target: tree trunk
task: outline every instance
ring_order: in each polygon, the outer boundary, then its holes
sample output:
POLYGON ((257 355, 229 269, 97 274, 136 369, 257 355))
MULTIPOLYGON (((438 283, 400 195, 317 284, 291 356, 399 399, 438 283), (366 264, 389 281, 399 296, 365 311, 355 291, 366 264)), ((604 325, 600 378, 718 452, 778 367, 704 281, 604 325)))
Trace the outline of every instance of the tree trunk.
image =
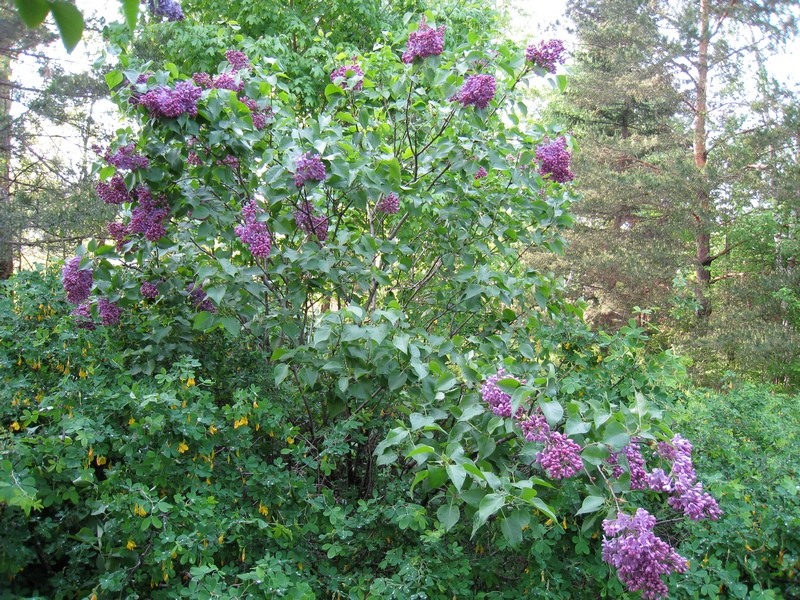
MULTIPOLYGON (((10 58, 5 55, 0 55, 0 280, 8 279, 13 274, 13 230, 7 216, 10 203, 11 182, 10 173, 11 147, 11 120, 10 116, 11 100, 10 95, 11 87, 10 83, 11 63, 10 58)), ((2 47, 7 47, 4 42, 2 47)))
POLYGON ((711 279, 711 237, 710 233, 711 199, 708 180, 705 167, 707 162, 707 137, 706 126, 708 106, 707 102, 708 84, 708 53, 710 41, 710 0, 700 0, 700 34, 697 63, 696 99, 693 145, 695 167, 699 172, 700 189, 697 193, 698 209, 695 214, 696 224, 696 258, 697 299, 700 305, 699 316, 706 319, 711 313, 712 309, 707 294, 707 289, 711 279))

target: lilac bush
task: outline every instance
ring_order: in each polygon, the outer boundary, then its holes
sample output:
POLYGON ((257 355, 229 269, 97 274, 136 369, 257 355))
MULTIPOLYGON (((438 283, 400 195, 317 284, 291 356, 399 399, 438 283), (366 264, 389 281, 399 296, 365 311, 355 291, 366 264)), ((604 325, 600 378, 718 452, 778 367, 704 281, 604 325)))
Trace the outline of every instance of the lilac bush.
POLYGON ((399 197, 396 193, 392 192, 382 198, 376 205, 375 210, 382 213, 389 214, 395 214, 399 212, 400 204, 399 197))
POLYGON ((526 60, 550 73, 555 73, 558 64, 563 64, 565 61, 565 48, 563 42, 557 39, 552 39, 528 46, 525 53, 526 60))
POLYGON ((298 188, 303 186, 307 181, 324 181, 327 177, 325 166, 319 155, 311 152, 306 152, 297 159, 295 167, 295 184, 298 188))
POLYGON ((496 81, 494 76, 483 74, 469 76, 465 81, 460 90, 451 98, 465 107, 470 106, 474 106, 479 109, 485 109, 494 97, 496 90, 496 81))
POLYGON ((424 18, 419 23, 418 30, 409 34, 406 50, 402 56, 403 63, 411 63, 418 59, 423 59, 432 56, 436 56, 442 54, 444 47, 444 38, 445 28, 444 26, 434 29, 427 25, 424 18))
POLYGON ((571 156, 567 148, 567 143, 566 138, 562 136, 551 142, 543 144, 537 147, 536 152, 536 157, 540 164, 539 171, 543 177, 548 177, 558 183, 566 183, 574 179, 574 175, 570 169, 571 156))
POLYGON ((93 272, 89 269, 80 269, 81 258, 76 256, 66 261, 62 271, 62 283, 67 296, 68 301, 74 304, 81 304, 89 297, 93 283, 93 272))
POLYGON ((268 229, 265 223, 258 221, 258 215, 263 212, 258 206, 255 200, 249 200, 242 208, 243 225, 239 225, 235 228, 235 232, 242 242, 248 246, 251 254, 257 258, 264 258, 269 256, 271 249, 272 238, 268 229))
POLYGON ((364 73, 360 66, 355 63, 338 66, 331 74, 330 77, 331 81, 336 84, 348 87, 355 91, 359 91, 363 89, 363 83, 364 73), (347 80, 356 79, 356 80, 351 87, 347 80))

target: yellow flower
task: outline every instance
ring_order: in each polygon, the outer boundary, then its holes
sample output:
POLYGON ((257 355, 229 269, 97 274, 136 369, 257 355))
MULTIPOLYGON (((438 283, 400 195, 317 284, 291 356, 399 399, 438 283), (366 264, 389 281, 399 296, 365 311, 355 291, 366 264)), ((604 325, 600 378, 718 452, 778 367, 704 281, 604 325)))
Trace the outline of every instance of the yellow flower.
POLYGON ((286 438, 288 439, 286 440, 289 445, 293 445, 295 440, 294 441, 294 437, 290 436, 286 438))
POLYGON ((11 423, 10 428, 13 431, 18 431, 20 430, 20 426, 18 422, 16 421, 15 421, 11 423))
POLYGON ((245 416, 240 419, 234 421, 234 429, 238 429, 239 427, 248 425, 249 421, 247 416, 245 416))
POLYGON ((261 503, 259 503, 259 507, 258 509, 260 514, 264 516, 268 516, 269 511, 267 507, 261 503))
POLYGON ((79 378, 84 379, 85 379, 88 377, 88 373, 81 367, 79 371, 79 378))
POLYGON ((189 446, 183 441, 179 444, 178 449, 179 453, 185 453, 188 449, 189 451, 189 446))
POLYGON ((107 462, 107 458, 103 456, 98 456, 96 459, 96 464, 99 466, 105 465, 107 462))
POLYGON ((139 504, 135 504, 133 510, 133 512, 136 516, 143 517, 147 515, 147 513, 144 508, 140 505, 139 504))
POLYGON ((134 550, 137 546, 137 544, 132 540, 128 540, 126 547, 129 550, 134 550))
POLYGON ((129 426, 133 426, 136 422, 136 420, 132 417, 128 420, 128 424, 129 426))
POLYGON ((196 382, 194 378, 192 377, 190 377, 186 382, 186 387, 188 388, 192 387, 196 385, 196 382))
POLYGON ((222 534, 220 534, 218 538, 218 543, 221 544, 223 543, 224 539, 224 533, 222 534))
POLYGON ((213 435, 217 433, 218 429, 213 425, 211 425, 208 429, 209 433, 213 435))
POLYGON ((254 409, 257 409, 259 406, 257 402, 255 401, 253 401, 252 405, 254 409))

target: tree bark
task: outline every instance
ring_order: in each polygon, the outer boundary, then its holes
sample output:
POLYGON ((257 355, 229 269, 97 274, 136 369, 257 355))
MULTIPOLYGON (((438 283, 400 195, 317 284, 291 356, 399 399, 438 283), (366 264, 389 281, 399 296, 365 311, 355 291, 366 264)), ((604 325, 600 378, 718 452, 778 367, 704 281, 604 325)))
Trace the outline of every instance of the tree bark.
POLYGON ((693 143, 694 161, 699 174, 699 182, 700 188, 697 193, 698 209, 695 214, 696 226, 695 240, 696 244, 696 260, 697 297, 700 307, 698 314, 701 318, 706 318, 711 314, 712 308, 707 293, 711 278, 711 238, 709 221, 711 217, 711 199, 708 180, 705 167, 707 162, 707 134, 706 127, 708 108, 708 53, 710 41, 710 0, 700 0, 700 34, 697 59, 696 98, 693 143))

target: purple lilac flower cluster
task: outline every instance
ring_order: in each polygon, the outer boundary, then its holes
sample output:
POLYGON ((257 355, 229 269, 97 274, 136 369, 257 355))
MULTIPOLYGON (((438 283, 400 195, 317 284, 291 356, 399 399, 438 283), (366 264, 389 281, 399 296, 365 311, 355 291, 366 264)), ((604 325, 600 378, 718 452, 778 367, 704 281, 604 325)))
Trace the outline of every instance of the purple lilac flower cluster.
POLYGON ((170 21, 182 21, 185 17, 180 4, 175 0, 148 0, 149 9, 151 14, 156 17, 163 17, 170 21))
POLYGON ((314 235, 320 241, 324 242, 327 238, 329 221, 327 217, 315 215, 313 206, 305 199, 294 213, 294 219, 299 229, 310 235, 314 235))
POLYGON ((114 153, 110 153, 110 149, 105 151, 103 155, 104 160, 111 165, 123 170, 131 170, 144 169, 149 166, 149 161, 147 157, 136 152, 136 148, 133 142, 121 147, 114 153))
POLYGON ((450 100, 458 102, 465 107, 470 106, 474 106, 479 109, 485 109, 494 97, 496 89, 496 81, 494 76, 483 74, 469 76, 465 81, 463 85, 455 95, 450 100))
POLYGON ((91 270, 80 268, 81 258, 76 256, 66 261, 62 270, 62 284, 66 293, 68 301, 73 304, 80 304, 88 298, 90 294, 93 281, 93 274, 91 270))
POLYGON ((212 78, 212 86, 217 89, 225 89, 237 92, 244 90, 244 82, 240 81, 232 72, 224 72, 217 75, 212 78))
POLYGON ((140 293, 142 297, 151 300, 153 300, 158 297, 159 291, 156 284, 152 282, 148 281, 143 281, 140 286, 140 293))
POLYGON ((75 319, 76 326, 81 329, 93 330, 97 328, 92 317, 90 303, 84 302, 71 311, 71 314, 75 319))
POLYGON ((562 40, 552 39, 551 40, 543 41, 536 45, 531 45, 526 48, 526 60, 550 73, 555 73, 557 64, 563 64, 565 60, 564 54, 565 50, 562 40))
POLYGON ((136 196, 139 204, 132 210, 130 222, 125 231, 126 235, 137 234, 142 234, 150 241, 156 241, 165 236, 167 232, 163 223, 169 215, 169 208, 166 203, 166 199, 162 196, 157 199, 153 198, 151 191, 143 185, 136 188, 136 196))
POLYGON ((116 174, 107 182, 102 181, 98 182, 95 187, 97 194, 106 204, 118 205, 132 200, 123 178, 120 174, 116 174))
POLYGON ((570 169, 570 161, 571 157, 569 152, 566 148, 567 144, 566 138, 562 136, 551 142, 540 145, 536 150, 536 158, 540 163, 540 173, 543 177, 550 176, 551 179, 559 183, 565 183, 574 179, 574 175, 570 169))
POLYGON ((104 326, 115 325, 119 323, 121 315, 121 309, 115 304, 105 298, 100 298, 97 304, 101 322, 104 326))
POLYGON ((656 536, 653 532, 657 520, 645 510, 639 507, 633 517, 620 512, 615 520, 604 520, 603 525, 604 535, 602 545, 602 559, 615 568, 619 578, 630 592, 640 591, 644 600, 651 600, 668 597, 668 588, 660 577, 675 572, 684 573, 688 568, 688 562, 682 557, 668 544, 656 536))
POLYGON ((488 378, 484 383, 481 389, 482 400, 487 403, 494 414, 503 417, 512 417, 511 396, 507 393, 502 391, 498 385, 498 381, 505 379, 516 379, 507 373, 504 368, 500 368, 496 373, 488 378))
POLYGON ((630 478, 630 487, 634 490, 640 490, 648 488, 647 479, 647 473, 645 469, 646 464, 639 445, 640 440, 634 437, 629 444, 624 447, 620 453, 614 453, 609 457, 608 462, 613 465, 612 476, 618 478, 623 474, 624 470, 622 466, 618 463, 619 454, 623 454, 626 458, 629 466, 630 478))
POLYGON ((251 67, 249 60, 246 54, 240 51, 231 49, 225 52, 226 59, 234 71, 238 71, 248 69, 251 67))
POLYGON ((331 81, 336 84, 359 92, 363 87, 364 72, 358 64, 353 63, 351 64, 343 65, 335 69, 330 76, 331 81), (351 87, 349 84, 349 80, 353 79, 355 77, 355 82, 351 87))
POLYGON ((240 166, 240 161, 236 156, 228 154, 225 158, 220 161, 219 160, 220 164, 227 166, 232 169, 237 170, 240 166))
POLYGON ((421 19, 418 30, 409 34, 406 52, 401 56, 404 63, 411 63, 416 59, 423 59, 430 56, 440 55, 443 51, 444 47, 444 39, 445 27, 442 26, 436 29, 429 27, 424 19, 421 19))
POLYGON ((571 477, 578 473, 583 467, 581 456, 582 447, 564 434, 552 431, 546 440, 544 449, 535 456, 537 460, 551 479, 562 479, 571 477))
POLYGON ((302 187, 309 180, 322 181, 327 178, 327 173, 325 167, 319 155, 306 152, 297 159, 294 181, 297 187, 302 187))
POLYGON ((239 225, 235 228, 235 232, 242 242, 248 246, 252 255, 257 258, 264 258, 270 255, 272 238, 266 224, 257 220, 258 216, 262 211, 258 206, 255 200, 251 200, 242 207, 242 214, 244 221, 244 225, 239 225))
POLYGON ((203 165, 202 160, 196 152, 190 151, 187 157, 187 164, 194 166, 198 166, 203 165))
POLYGON ((484 178, 488 176, 488 172, 485 168, 481 166, 477 171, 474 176, 474 179, 480 179, 484 178))
POLYGON ((190 81, 181 81, 176 84, 174 88, 160 86, 147 91, 135 100, 143 106, 155 117, 172 118, 185 114, 196 117, 197 111, 197 102, 202 93, 202 89, 190 81))
POLYGON ((376 211, 387 214, 395 214, 399 212, 400 204, 399 197, 395 192, 391 192, 380 200, 375 207, 376 211))
POLYGON ((191 302, 197 311, 205 311, 213 313, 217 313, 217 308, 200 285, 190 284, 186 287, 187 294, 188 292, 190 302, 191 302))
POLYGON ((267 120, 273 116, 273 112, 271 107, 268 107, 262 111, 259 108, 256 102, 246 96, 244 96, 239 99, 243 103, 250 109, 252 121, 254 126, 257 130, 261 130, 266 126, 267 120))
POLYGON ((686 514, 690 519, 697 520, 704 518, 718 519, 722 513, 715 499, 703 490, 703 484, 697 481, 696 475, 691 456, 693 447, 689 441, 676 434, 670 443, 661 442, 658 446, 659 455, 673 463, 670 475, 654 475, 653 480, 662 488, 667 488, 668 484, 663 480, 666 476, 671 484, 671 498, 667 501, 671 507, 686 514))
POLYGON ((551 430, 547 421, 541 410, 537 407, 535 411, 519 420, 519 424, 525 439, 530 442, 546 442, 549 438, 551 434, 551 430))

